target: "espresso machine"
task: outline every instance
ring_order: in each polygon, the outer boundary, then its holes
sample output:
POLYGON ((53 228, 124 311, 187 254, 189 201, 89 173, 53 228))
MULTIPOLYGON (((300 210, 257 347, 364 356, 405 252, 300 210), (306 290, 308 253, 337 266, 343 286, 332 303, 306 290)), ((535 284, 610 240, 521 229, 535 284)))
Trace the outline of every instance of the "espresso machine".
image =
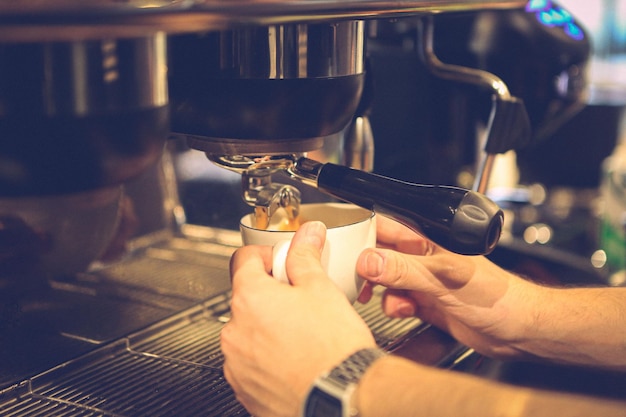
MULTIPOLYGON (((502 209, 486 196, 496 156, 525 146, 580 108, 584 95, 584 64, 588 47, 583 30, 567 12, 548 1, 495 0, 309 1, 279 2, 192 0, 119 2, 66 0, 51 2, 1 2, 0 8, 0 414, 8 416, 247 416, 222 375, 218 332, 229 319, 229 257, 242 242, 233 228, 193 222, 190 212, 220 205, 253 212, 261 228, 277 209, 295 213, 311 192, 366 207, 404 223, 452 251, 470 255, 497 253, 503 226, 502 209), (398 49, 412 62, 407 91, 455 92, 450 97, 476 100, 470 130, 451 107, 433 123, 432 111, 443 108, 434 102, 403 109, 425 115, 423 129, 438 138, 437 126, 448 125, 464 158, 470 158, 474 175, 468 187, 437 176, 442 167, 416 167, 413 179, 378 163, 378 149, 388 149, 381 160, 404 151, 383 124, 385 103, 395 98, 385 94, 384 62, 398 49), (540 67, 551 92, 523 82, 521 67, 506 74, 505 43, 473 55, 461 43, 464 31, 479 19, 491 19, 493 27, 539 33, 527 46, 532 53, 547 38, 560 53, 559 65, 540 67), (179 172, 191 166, 189 156, 201 160, 209 180, 226 173, 237 178, 232 203, 210 180, 185 195, 179 172), (184 199, 202 194, 210 196, 212 206, 189 208, 184 199), (333 156, 319 151, 330 146, 333 156)), ((432 366, 466 370, 476 363, 473 351, 418 319, 388 319, 381 313, 379 293, 368 305, 355 304, 382 348, 432 366)), ((401 134, 412 132, 404 147, 421 149, 411 116, 401 134)), ((447 175, 466 162, 455 160, 447 175)))

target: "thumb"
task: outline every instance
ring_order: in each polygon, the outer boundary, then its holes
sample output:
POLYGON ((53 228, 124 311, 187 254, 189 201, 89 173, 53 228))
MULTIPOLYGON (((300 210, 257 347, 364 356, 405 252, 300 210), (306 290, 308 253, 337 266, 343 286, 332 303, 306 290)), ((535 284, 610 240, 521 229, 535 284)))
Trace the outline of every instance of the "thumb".
POLYGON ((326 237, 326 227, 323 222, 315 221, 304 223, 298 230, 293 238, 287 255, 285 264, 287 275, 292 285, 301 285, 305 284, 316 277, 324 277, 325 275, 320 260, 326 237))
POLYGON ((441 268, 438 264, 441 260, 434 256, 419 256, 400 253, 393 250, 376 248, 378 249, 366 249, 361 253, 357 262, 357 272, 360 276, 373 284, 377 284, 394 289, 425 291, 432 290, 432 284, 438 282, 437 270, 441 268))
POLYGON ((357 262, 357 273, 363 278, 375 284, 379 284, 388 288, 417 291, 438 295, 465 286, 475 274, 478 264, 485 258, 465 256, 441 250, 432 255, 409 255, 386 249, 366 249, 361 254, 357 262))

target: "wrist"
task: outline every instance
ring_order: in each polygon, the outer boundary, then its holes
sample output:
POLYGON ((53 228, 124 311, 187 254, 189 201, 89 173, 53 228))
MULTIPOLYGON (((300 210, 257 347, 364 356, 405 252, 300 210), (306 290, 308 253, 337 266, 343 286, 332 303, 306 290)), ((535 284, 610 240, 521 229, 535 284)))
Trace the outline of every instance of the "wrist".
MULTIPOLYGON (((545 318, 545 312, 552 310, 551 306, 555 302, 554 298, 557 294, 553 293, 554 289, 543 286, 515 275, 510 282, 510 295, 505 303, 509 309, 508 313, 505 317, 505 327, 507 331, 503 332, 501 343, 504 347, 504 352, 495 352, 498 357, 516 358, 534 357, 533 344, 546 335, 542 335, 545 318), (511 351, 506 354, 501 354, 507 351, 511 351)), ((555 335, 550 331, 550 338, 555 335)))
POLYGON ((334 368, 320 375, 315 381, 306 395, 300 415, 304 417, 357 417, 358 413, 355 391, 361 378, 368 368, 377 360, 388 354, 379 348, 366 348, 355 352, 334 368))

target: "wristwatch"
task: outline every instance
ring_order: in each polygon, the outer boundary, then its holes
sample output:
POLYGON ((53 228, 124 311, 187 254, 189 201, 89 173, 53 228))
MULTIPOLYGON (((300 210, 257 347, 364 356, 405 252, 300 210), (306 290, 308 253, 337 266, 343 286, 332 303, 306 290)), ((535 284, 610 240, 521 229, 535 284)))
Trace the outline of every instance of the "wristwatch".
POLYGON ((388 354, 384 350, 376 348, 361 349, 353 354, 336 367, 317 378, 306 397, 301 415, 303 417, 358 417, 358 411, 353 401, 353 394, 361 377, 373 362, 388 354))

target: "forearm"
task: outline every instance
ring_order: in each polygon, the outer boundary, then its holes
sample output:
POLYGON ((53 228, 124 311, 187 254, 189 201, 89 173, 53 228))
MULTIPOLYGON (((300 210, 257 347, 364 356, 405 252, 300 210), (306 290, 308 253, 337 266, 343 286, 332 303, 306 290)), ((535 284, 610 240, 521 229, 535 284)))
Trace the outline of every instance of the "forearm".
POLYGON ((537 298, 533 301, 534 307, 525 332, 516 340, 512 341, 512 346, 525 354, 556 362, 595 366, 626 371, 626 288, 572 288, 570 289, 547 289, 537 293, 537 298))
POLYGON ((498 384, 472 376, 422 366, 402 358, 391 356, 376 361, 363 377, 355 394, 360 417, 385 417, 389 416, 406 417, 420 416, 439 417, 473 416, 490 417, 552 417, 556 415, 565 417, 602 415, 604 417, 624 417, 626 410, 626 403, 613 402, 591 398, 544 392, 498 384))

